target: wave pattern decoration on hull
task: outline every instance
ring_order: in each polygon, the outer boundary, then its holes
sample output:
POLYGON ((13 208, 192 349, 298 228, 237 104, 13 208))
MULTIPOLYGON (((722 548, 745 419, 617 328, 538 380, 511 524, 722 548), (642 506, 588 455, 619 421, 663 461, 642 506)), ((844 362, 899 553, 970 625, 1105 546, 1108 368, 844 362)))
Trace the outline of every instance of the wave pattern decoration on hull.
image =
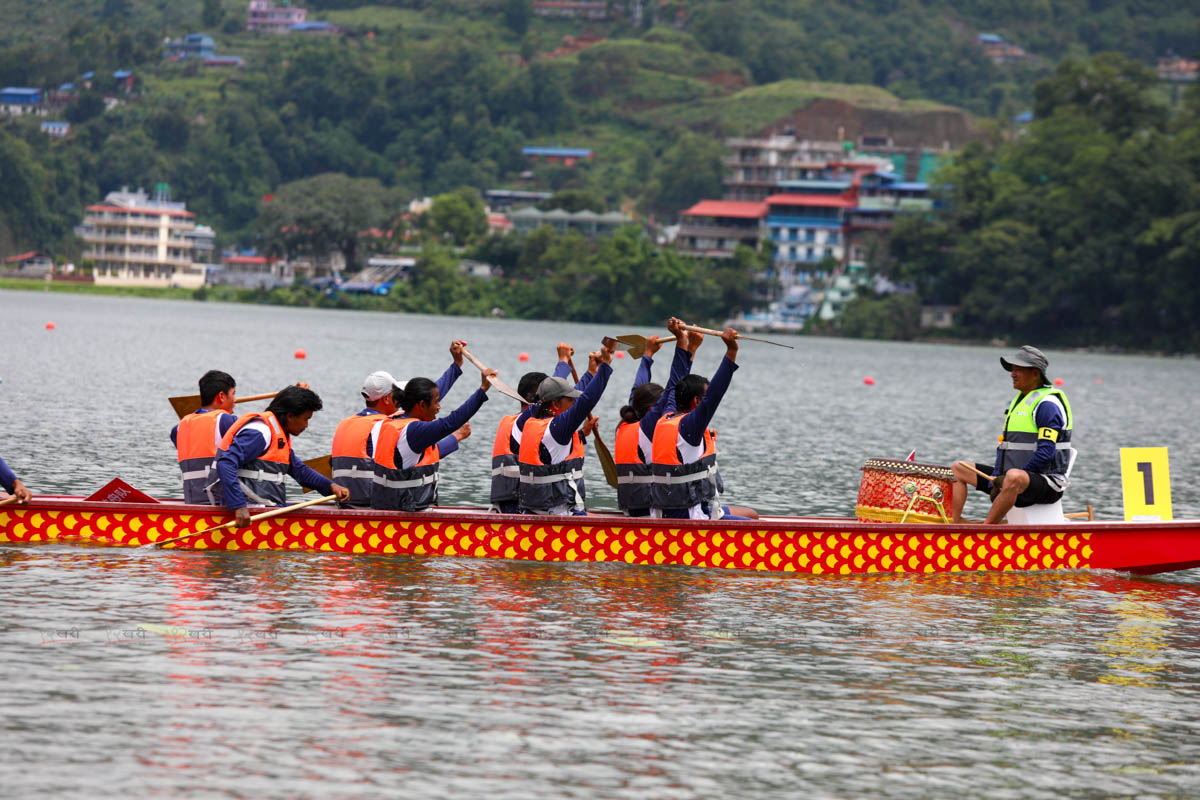
MULTIPOLYGON (((764 521, 712 523, 706 521, 633 519, 624 517, 512 517, 476 512, 405 514, 329 510, 278 516, 241 530, 229 529, 208 532, 164 546, 169 549, 319 551, 511 559, 556 562, 610 562, 822 574, 907 573, 1068 569, 1115 565, 1096 563, 1092 533, 1080 525, 1053 526, 1062 530, 885 524, 811 518, 773 518, 764 521)), ((86 542, 123 546, 140 546, 198 531, 228 520, 228 515, 185 505, 142 505, 137 508, 68 500, 0 510, 0 542, 86 542)))

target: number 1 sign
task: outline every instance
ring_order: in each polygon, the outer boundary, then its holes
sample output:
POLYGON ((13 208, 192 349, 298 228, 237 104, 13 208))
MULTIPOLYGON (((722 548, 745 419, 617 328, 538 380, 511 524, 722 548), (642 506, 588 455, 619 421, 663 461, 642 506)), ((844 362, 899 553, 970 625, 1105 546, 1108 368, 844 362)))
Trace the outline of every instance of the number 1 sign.
POLYGON ((1120 448, 1120 454, 1125 520, 1172 520, 1168 452, 1166 447, 1148 448, 1120 448))

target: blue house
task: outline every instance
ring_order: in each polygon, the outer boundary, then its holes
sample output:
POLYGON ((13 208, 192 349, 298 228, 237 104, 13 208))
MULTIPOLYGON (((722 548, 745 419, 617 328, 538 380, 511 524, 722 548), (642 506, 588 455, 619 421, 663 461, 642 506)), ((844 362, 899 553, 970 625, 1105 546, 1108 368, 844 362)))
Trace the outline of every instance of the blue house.
POLYGON ((0 114, 12 116, 18 116, 28 114, 44 114, 45 110, 42 106, 43 97, 41 89, 21 87, 6 87, 0 90, 0 114))
POLYGON ((212 37, 207 34, 192 33, 185 36, 179 40, 168 41, 164 47, 164 58, 176 60, 201 59, 212 58, 215 54, 215 43, 212 37))

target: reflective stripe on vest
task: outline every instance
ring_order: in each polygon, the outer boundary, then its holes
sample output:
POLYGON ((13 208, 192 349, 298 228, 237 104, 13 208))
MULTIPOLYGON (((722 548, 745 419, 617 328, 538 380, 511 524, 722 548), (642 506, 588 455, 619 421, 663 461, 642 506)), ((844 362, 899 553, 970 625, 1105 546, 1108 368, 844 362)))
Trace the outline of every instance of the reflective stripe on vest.
POLYGON ((1023 396, 1019 395, 1013 400, 1006 414, 1004 430, 998 448, 1000 455, 999 469, 1001 475, 1010 468, 1022 469, 1034 455, 1039 441, 1039 431, 1036 421, 1036 407, 1048 398, 1055 397, 1061 404, 1066 424, 1055 443, 1055 453, 1051 464, 1043 474, 1059 489, 1065 488, 1066 475, 1070 462, 1072 446, 1073 414, 1065 394, 1059 389, 1047 386, 1038 389, 1023 396))
POLYGON ((342 420, 336 428, 331 449, 331 476, 334 481, 346 487, 351 492, 347 505, 358 507, 370 507, 374 472, 374 461, 367 453, 367 446, 373 426, 385 417, 381 414, 356 415, 342 420))
POLYGON ((177 456, 182 475, 184 501, 190 504, 215 505, 215 497, 208 487, 215 479, 215 460, 221 440, 219 422, 224 412, 218 411, 194 412, 181 419, 176 432, 177 456))
POLYGON ((614 455, 618 483, 617 492, 619 507, 623 510, 639 510, 651 508, 651 491, 650 484, 655 480, 650 465, 643 460, 642 452, 651 448, 638 446, 642 444, 650 445, 650 442, 642 442, 646 438, 639 422, 631 423, 622 421, 618 426, 615 438, 614 455))
POLYGON ((512 451, 512 439, 515 428, 514 424, 518 414, 502 417, 493 444, 490 501, 494 505, 517 500, 519 495, 519 469, 516 456, 512 451))
POLYGON ((437 503, 440 453, 436 444, 425 449, 417 463, 407 468, 396 465, 395 457, 398 445, 408 425, 418 420, 408 417, 388 418, 381 423, 374 451, 371 508, 392 510, 421 511, 437 503))
MULTIPOLYGON (((271 433, 266 452, 248 464, 240 466, 237 472, 239 483, 248 501, 261 505, 282 505, 286 503, 285 476, 290 467, 291 452, 290 437, 283 429, 278 420, 271 411, 247 413, 238 419, 221 440, 218 455, 227 451, 237 433, 248 424, 256 421, 264 423, 271 433)), ((219 479, 213 486, 215 498, 219 479)))
POLYGON ((715 443, 711 430, 706 429, 703 436, 703 450, 696 462, 682 463, 679 445, 680 439, 679 426, 686 414, 680 414, 661 418, 656 426, 652 442, 652 460, 651 471, 654 479, 650 487, 652 507, 662 509, 683 509, 711 500, 717 496, 715 443))
POLYGON ((552 510, 563 508, 584 510, 584 503, 582 485, 584 452, 582 439, 577 431, 572 434, 571 448, 565 459, 557 463, 543 463, 550 458, 549 451, 542 444, 554 417, 540 418, 530 418, 525 423, 518 455, 519 475, 519 501, 522 508, 535 513, 548 513, 552 510))

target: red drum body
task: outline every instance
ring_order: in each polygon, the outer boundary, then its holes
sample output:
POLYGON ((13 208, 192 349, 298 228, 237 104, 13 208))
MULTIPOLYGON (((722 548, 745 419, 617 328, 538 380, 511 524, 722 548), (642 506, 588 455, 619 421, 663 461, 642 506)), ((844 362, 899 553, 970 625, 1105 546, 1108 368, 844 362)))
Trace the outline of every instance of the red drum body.
POLYGON ((925 523, 947 523, 952 517, 953 472, 949 467, 873 457, 865 462, 855 510, 856 516, 860 521, 925 523))

